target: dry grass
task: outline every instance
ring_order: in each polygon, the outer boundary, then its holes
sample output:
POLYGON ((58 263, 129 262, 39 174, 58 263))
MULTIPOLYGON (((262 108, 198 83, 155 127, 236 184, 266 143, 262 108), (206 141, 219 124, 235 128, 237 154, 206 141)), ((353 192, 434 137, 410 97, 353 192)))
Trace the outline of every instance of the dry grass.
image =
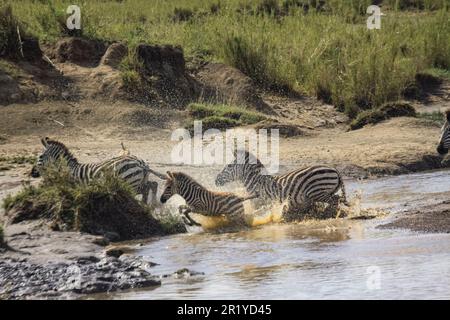
MULTIPOLYGON (((387 14, 382 19, 382 30, 367 30, 365 9, 372 2, 368 0, 340 1, 336 0, 319 1, 275 0, 225 0, 215 3, 204 0, 182 0, 170 1, 124 0, 120 1, 88 1, 81 3, 83 37, 126 42, 131 46, 141 42, 181 45, 188 60, 193 61, 197 59, 223 61, 240 69, 264 87, 284 91, 289 90, 319 97, 337 106, 351 117, 355 117, 360 111, 377 107, 387 102, 398 100, 406 89, 414 83, 416 74, 432 67, 448 72, 450 65, 450 21, 447 0, 383 0, 382 10, 387 14)), ((62 35, 57 23, 44 23, 48 17, 64 11, 71 2, 64 0, 53 1, 51 6, 45 1, 26 1, 11 2, 15 13, 41 39, 51 41, 62 35)), ((126 68, 124 80, 132 84, 140 84, 134 68, 126 68)))

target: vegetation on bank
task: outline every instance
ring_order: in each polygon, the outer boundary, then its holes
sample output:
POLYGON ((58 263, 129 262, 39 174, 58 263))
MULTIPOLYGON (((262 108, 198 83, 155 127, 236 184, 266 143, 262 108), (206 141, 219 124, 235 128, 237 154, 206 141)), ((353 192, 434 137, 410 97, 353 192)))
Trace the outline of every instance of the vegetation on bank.
POLYGON ((435 111, 431 112, 421 113, 417 114, 417 117, 421 119, 425 119, 430 121, 435 124, 441 126, 445 123, 445 118, 441 111, 435 111))
POLYGON ((393 103, 387 103, 378 108, 373 109, 364 111, 358 114, 358 115, 350 124, 350 129, 355 130, 363 127, 368 124, 375 124, 382 121, 395 117, 407 116, 411 117, 415 117, 416 113, 414 107, 409 104, 405 102, 397 102, 393 103))
MULTIPOLYGON (((387 102, 399 100, 415 82, 415 75, 431 67, 446 75, 450 67, 450 25, 448 0, 385 0, 381 2, 382 11, 386 14, 382 17, 381 30, 368 30, 366 26, 366 9, 373 2, 369 0, 341 1, 337 0, 318 1, 314 0, 225 0, 214 2, 202 0, 151 1, 141 0, 124 0, 120 1, 88 1, 80 3, 82 18, 82 33, 84 37, 113 41, 125 41, 131 48, 140 42, 181 45, 189 62, 204 60, 222 61, 238 68, 252 78, 262 87, 316 96, 336 106, 353 118, 362 111, 378 107, 387 102)), ((16 17, 42 41, 54 41, 65 34, 60 22, 70 1, 38 1, 25 0, 21 1, 2 1, 11 4, 16 17)), ((132 52, 130 56, 123 64, 124 81, 138 88, 141 84, 132 52)))
POLYGON ((267 117, 261 113, 246 109, 246 107, 242 107, 226 105, 218 105, 195 103, 188 105, 187 110, 191 118, 187 126, 189 129, 193 129, 193 120, 202 120, 202 129, 207 130, 211 128, 220 129, 225 129, 245 125, 253 124, 261 121, 267 119, 267 117))
POLYGON ((49 166, 42 174, 44 180, 37 186, 26 186, 16 195, 5 198, 3 205, 10 223, 16 223, 26 220, 43 219, 49 221, 50 225, 54 230, 69 231, 80 231, 95 234, 117 234, 117 240, 123 240, 149 237, 155 235, 167 234, 168 230, 175 230, 180 231, 180 227, 175 225, 181 221, 166 221, 164 225, 153 217, 152 209, 135 198, 135 194, 128 184, 108 171, 100 178, 94 180, 87 184, 80 184, 72 179, 68 168, 65 162, 54 166, 49 166))

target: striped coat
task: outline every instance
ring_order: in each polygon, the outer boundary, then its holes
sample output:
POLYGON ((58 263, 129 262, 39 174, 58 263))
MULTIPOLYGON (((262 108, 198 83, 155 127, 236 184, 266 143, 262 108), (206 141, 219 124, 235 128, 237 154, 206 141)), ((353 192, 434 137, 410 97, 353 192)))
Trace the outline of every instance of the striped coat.
POLYGON ((80 163, 63 143, 46 137, 40 140, 44 147, 44 151, 38 158, 36 165, 32 168, 31 177, 39 177, 42 168, 51 163, 61 160, 65 160, 69 168, 71 174, 73 178, 82 183, 88 183, 93 179, 99 177, 105 170, 109 170, 128 183, 136 193, 141 194, 145 203, 147 203, 149 190, 152 190, 154 196, 156 195, 157 183, 148 181, 149 173, 158 174, 151 170, 148 166, 142 159, 126 154, 97 163, 80 163))
POLYGON ((224 192, 216 192, 208 190, 188 175, 180 172, 172 172, 168 171, 165 187, 160 199, 162 203, 167 202, 173 195, 178 194, 186 201, 188 208, 184 213, 192 223, 192 219, 187 215, 189 212, 193 212, 210 216, 215 216, 224 215, 241 217, 245 214, 244 209, 243 202, 250 199, 255 198, 255 196, 245 197, 238 196, 232 193, 224 192))
POLYGON ((342 190, 342 200, 346 202, 345 188, 341 177, 339 173, 336 169, 326 166, 313 166, 292 171, 282 175, 274 176, 262 174, 265 169, 262 163, 255 157, 247 151, 242 151, 239 153, 235 153, 236 158, 233 162, 229 164, 217 175, 215 183, 220 186, 233 181, 238 181, 243 183, 249 193, 268 200, 283 202, 287 201, 288 205, 285 209, 285 213, 302 206, 317 202, 326 202, 335 205, 335 202, 340 199, 334 195, 340 190, 342 190))

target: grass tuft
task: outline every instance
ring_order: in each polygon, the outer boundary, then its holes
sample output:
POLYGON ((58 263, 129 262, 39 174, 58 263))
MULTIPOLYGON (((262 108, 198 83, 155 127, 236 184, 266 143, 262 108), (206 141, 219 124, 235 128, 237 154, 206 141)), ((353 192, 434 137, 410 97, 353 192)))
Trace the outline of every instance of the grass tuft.
MULTIPOLYGON (((253 124, 267 119, 267 117, 259 112, 248 110, 244 107, 240 107, 227 105, 216 105, 196 103, 191 103, 187 108, 188 113, 193 120, 202 120, 202 129, 206 130, 214 128, 220 130, 245 125, 253 124)), ((194 124, 190 123, 187 128, 192 129, 194 124)))
POLYGON ((416 115, 415 109, 410 104, 402 102, 395 102, 393 103, 387 103, 376 109, 368 110, 362 112, 351 122, 350 127, 352 130, 359 129, 368 124, 375 124, 393 117, 399 117, 404 116, 415 117, 416 115))
POLYGON ((16 58, 17 59, 23 57, 22 46, 21 42, 27 34, 26 34, 23 26, 16 17, 13 13, 12 7, 10 5, 6 5, 0 8, 0 57, 16 58))

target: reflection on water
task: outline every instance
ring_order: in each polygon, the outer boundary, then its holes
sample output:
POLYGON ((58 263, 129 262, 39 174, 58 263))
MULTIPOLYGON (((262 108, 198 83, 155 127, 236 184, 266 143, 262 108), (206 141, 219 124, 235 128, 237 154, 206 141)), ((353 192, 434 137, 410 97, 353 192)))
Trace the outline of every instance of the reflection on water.
MULTIPOLYGON (((165 299, 307 299, 345 298, 364 299, 370 298, 383 299, 423 298, 450 299, 450 235, 440 234, 419 234, 405 231, 376 229, 379 219, 364 221, 342 220, 312 221, 295 224, 271 224, 231 233, 194 233, 161 238, 145 245, 139 253, 149 260, 160 264, 152 269, 155 274, 168 274, 185 267, 193 271, 204 272, 205 276, 196 276, 185 279, 163 279, 163 285, 153 290, 134 291, 111 295, 116 298, 165 299), (380 271, 380 289, 368 286, 370 266, 380 271)), ((427 201, 440 193, 450 190, 450 173, 444 171, 359 182, 349 182, 349 194, 357 190, 363 190, 362 204, 367 207, 382 206, 401 210, 405 201, 427 201)))

